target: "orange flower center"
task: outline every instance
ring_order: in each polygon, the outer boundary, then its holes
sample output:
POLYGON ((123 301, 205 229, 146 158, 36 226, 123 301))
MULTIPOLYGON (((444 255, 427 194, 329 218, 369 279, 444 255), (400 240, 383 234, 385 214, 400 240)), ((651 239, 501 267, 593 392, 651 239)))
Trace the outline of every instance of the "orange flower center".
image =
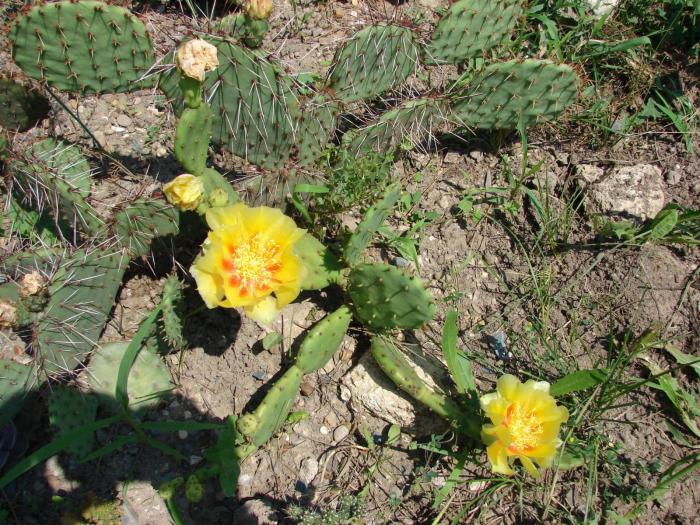
POLYGON ((239 288, 240 296, 246 296, 254 290, 261 292, 269 292, 271 284, 280 282, 273 277, 280 269, 279 255, 280 249, 277 243, 258 234, 254 235, 237 245, 227 245, 229 257, 222 260, 222 266, 227 275, 228 284, 232 287, 239 288))
POLYGON ((506 410, 505 417, 502 424, 508 429, 511 437, 511 442, 508 448, 509 452, 516 454, 530 451, 534 449, 538 443, 539 437, 543 430, 543 427, 536 414, 532 411, 523 410, 521 406, 516 403, 512 403, 506 410))

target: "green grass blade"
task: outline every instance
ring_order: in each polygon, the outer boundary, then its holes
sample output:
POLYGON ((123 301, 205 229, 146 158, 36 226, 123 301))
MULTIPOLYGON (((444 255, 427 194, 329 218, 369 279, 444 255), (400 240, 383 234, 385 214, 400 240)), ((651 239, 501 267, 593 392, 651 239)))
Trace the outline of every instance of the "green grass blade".
POLYGON ((442 350, 449 370, 460 393, 469 394, 474 398, 478 395, 470 361, 462 354, 458 352, 457 345, 457 312, 451 309, 447 314, 445 320, 442 337, 442 350))

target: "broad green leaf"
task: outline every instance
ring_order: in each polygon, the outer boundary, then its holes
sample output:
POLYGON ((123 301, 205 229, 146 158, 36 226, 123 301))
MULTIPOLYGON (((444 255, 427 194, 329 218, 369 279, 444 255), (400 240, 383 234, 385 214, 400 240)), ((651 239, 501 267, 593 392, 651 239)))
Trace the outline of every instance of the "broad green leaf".
POLYGON ((472 397, 477 396, 477 392, 470 361, 461 353, 457 349, 457 312, 451 309, 446 316, 442 337, 442 350, 449 370, 460 393, 472 395, 472 397))
POLYGON ((574 372, 563 377, 557 381, 551 386, 550 390, 551 396, 558 397, 570 393, 588 389, 604 382, 608 378, 608 373, 606 369, 586 369, 574 372))
POLYGON ((684 353, 681 351, 670 345, 666 345, 665 350, 673 356, 677 363, 691 366, 697 376, 700 377, 700 356, 695 356, 684 353))

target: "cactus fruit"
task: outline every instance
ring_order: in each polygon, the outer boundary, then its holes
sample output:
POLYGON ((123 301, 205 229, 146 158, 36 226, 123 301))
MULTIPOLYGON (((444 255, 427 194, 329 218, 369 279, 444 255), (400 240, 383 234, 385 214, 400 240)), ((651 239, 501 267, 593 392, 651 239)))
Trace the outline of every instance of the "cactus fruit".
POLYGON ((418 278, 408 276, 393 266, 381 264, 362 264, 351 269, 348 278, 348 292, 352 302, 355 315, 357 319, 372 329, 380 331, 397 328, 404 329, 417 329, 432 319, 435 311, 430 295, 418 278))
POLYGON ((59 90, 69 92, 96 93, 122 92, 145 87, 146 83, 138 81, 154 63, 154 55, 152 45, 144 24, 126 9, 91 0, 83 0, 79 2, 65 1, 45 4, 40 2, 17 20, 10 30, 13 58, 29 77, 46 82, 59 90))
POLYGON ((30 390, 32 374, 33 370, 31 366, 21 364, 15 361, 4 359, 0 359, 0 428, 8 423, 20 409, 25 396, 30 390))
MULTIPOLYGON (((140 413, 157 405, 163 395, 174 388, 169 370, 158 355, 146 349, 141 349, 134 362, 128 377, 129 409, 134 412, 140 413)), ((105 408, 112 411, 118 411, 120 405, 116 397, 117 376, 122 358, 129 345, 128 341, 104 344, 93 356, 88 367, 89 382, 92 392, 100 396, 105 408)))
POLYGON ((352 314, 348 306, 343 306, 334 312, 328 315, 314 326, 304 338, 295 361, 295 366, 299 367, 303 374, 309 374, 325 366, 340 346, 352 318, 352 314))
POLYGON ((448 63, 459 64, 469 59, 481 56, 484 52, 506 41, 522 13, 522 0, 459 0, 452 5, 438 23, 424 50, 424 56, 427 63, 448 63))
POLYGON ((126 248, 131 257, 143 257, 149 253, 151 243, 154 238, 176 234, 179 230, 178 221, 179 215, 177 210, 163 201, 150 199, 138 199, 116 214, 114 221, 111 227, 111 235, 116 241, 117 246, 126 248))
POLYGON ((393 342, 382 336, 375 335, 371 342, 371 353, 378 365, 396 385, 415 399, 428 407, 440 416, 450 421, 461 431, 475 439, 479 439, 480 429, 479 421, 465 409, 443 394, 436 392, 429 387, 425 383, 412 368, 393 342))
POLYGON ((47 116, 50 109, 50 105, 47 99, 38 92, 10 79, 0 78, 0 126, 10 130, 22 132, 33 127, 47 116))
POLYGON ((297 156, 299 164, 305 167, 312 167, 319 158, 335 132, 337 119, 340 113, 340 106, 338 102, 331 99, 325 94, 320 93, 304 101, 301 119, 298 124, 297 133, 297 156))
MULTIPOLYGON (((72 432, 82 426, 94 422, 99 402, 95 397, 87 395, 74 388, 61 385, 57 385, 52 388, 48 406, 50 425, 56 429, 59 437, 72 432)), ((66 448, 67 452, 79 458, 84 457, 92 451, 94 444, 94 433, 84 433, 79 438, 72 441, 66 448)))
POLYGON ((196 108, 186 108, 181 115, 176 128, 174 143, 174 152, 178 161, 189 174, 200 176, 205 170, 212 124, 213 120, 210 107, 206 104, 201 104, 196 108))
POLYGON ((373 235, 381 226, 384 221, 391 211, 401 195, 401 187, 399 183, 388 186, 381 200, 373 205, 365 214, 362 220, 349 239, 344 252, 344 259, 347 264, 351 266, 359 261, 361 256, 369 244, 373 235))
POLYGON ((529 59, 521 61, 511 61, 490 65, 476 75, 466 88, 450 97, 454 122, 467 127, 485 129, 516 129, 521 125, 529 125, 555 119, 574 101, 578 86, 578 77, 571 67, 540 60, 529 59))
POLYGON ((254 445, 258 447, 267 442, 276 430, 283 424, 299 390, 303 373, 301 369, 296 366, 291 366, 274 385, 254 412, 244 415, 237 420, 238 431, 247 438, 254 445))
POLYGON ((294 253, 300 258, 303 265, 306 269, 306 274, 301 284, 301 289, 306 290, 320 290, 332 283, 337 283, 341 277, 340 270, 343 268, 339 260, 331 253, 327 247, 310 234, 306 233, 294 246, 294 253))
POLYGON ((49 288, 49 302, 37 321, 31 326, 34 337, 32 345, 37 362, 47 374, 73 370, 81 363, 96 344, 105 326, 129 260, 120 252, 108 252, 104 250, 77 250, 60 267, 52 278, 49 288))
POLYGON ((327 80, 327 86, 333 90, 338 98, 345 103, 374 99, 386 91, 400 84, 419 68, 419 50, 414 33, 409 29, 392 25, 374 25, 361 30, 337 50, 327 80))
POLYGON ((416 145, 422 141, 425 136, 447 122, 445 117, 447 106, 444 100, 438 99, 420 99, 406 101, 399 106, 381 115, 378 121, 367 126, 348 133, 343 138, 352 152, 357 153, 369 150, 381 152, 392 152, 405 143, 416 145))
POLYGON ((162 319, 164 338, 170 347, 174 349, 179 350, 185 347, 185 339, 184 341, 181 313, 183 303, 182 284, 179 280, 176 275, 170 275, 166 280, 164 285, 161 302, 162 308, 162 319))
MULTIPOLYGON (((299 117, 298 103, 290 79, 280 73, 278 67, 255 52, 229 42, 211 41, 218 49, 219 66, 207 75, 204 82, 204 98, 211 106, 213 115, 212 140, 225 146, 228 150, 252 163, 271 169, 282 167, 289 157, 294 139, 295 124, 299 117)), ((175 68, 161 75, 158 86, 172 100, 177 114, 182 110, 182 98, 178 84, 180 74, 175 68)))
POLYGON ((41 211, 47 207, 51 209, 55 222, 61 220, 72 227, 92 236, 102 228, 103 224, 92 207, 86 200, 90 193, 91 176, 92 172, 89 163, 75 146, 50 139, 46 139, 33 145, 25 160, 12 163, 10 170, 13 175, 15 185, 28 201, 41 211))

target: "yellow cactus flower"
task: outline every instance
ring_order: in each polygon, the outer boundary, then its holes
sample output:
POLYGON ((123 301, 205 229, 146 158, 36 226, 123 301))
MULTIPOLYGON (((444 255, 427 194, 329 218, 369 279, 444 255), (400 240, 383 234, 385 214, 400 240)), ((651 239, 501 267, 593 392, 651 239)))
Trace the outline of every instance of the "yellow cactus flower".
POLYGON ((206 219, 211 230, 202 246, 202 251, 193 264, 190 270, 197 283, 198 291, 208 307, 242 307, 249 316, 265 325, 271 323, 282 308, 298 297, 306 270, 293 251, 295 243, 305 235, 305 231, 298 228, 292 219, 286 216, 279 210, 267 207, 251 208, 241 202, 234 205, 208 209, 206 219))
POLYGON ((561 424, 567 421, 569 414, 565 407, 557 406, 555 399, 549 393, 549 383, 529 380, 523 384, 514 375, 504 375, 497 381, 497 391, 480 397, 481 408, 492 423, 482 426, 482 439, 487 446, 487 453, 493 472, 508 475, 515 473, 511 467, 516 457, 531 475, 539 479, 540 475, 535 465, 545 468, 550 466, 561 442, 559 434, 561 424))
POLYGON ((177 66, 184 75, 202 82, 204 81, 206 72, 214 69, 219 65, 217 48, 213 45, 206 41, 201 39, 193 39, 182 44, 178 49, 176 58, 177 66))
POLYGON ((191 211, 196 209, 200 203, 204 192, 204 186, 200 178, 190 174, 182 174, 163 186, 164 193, 168 201, 175 206, 184 211, 191 211))
POLYGON ((265 20, 269 18, 273 9, 273 4, 272 0, 246 0, 244 3, 244 12, 251 18, 261 20, 265 20))

